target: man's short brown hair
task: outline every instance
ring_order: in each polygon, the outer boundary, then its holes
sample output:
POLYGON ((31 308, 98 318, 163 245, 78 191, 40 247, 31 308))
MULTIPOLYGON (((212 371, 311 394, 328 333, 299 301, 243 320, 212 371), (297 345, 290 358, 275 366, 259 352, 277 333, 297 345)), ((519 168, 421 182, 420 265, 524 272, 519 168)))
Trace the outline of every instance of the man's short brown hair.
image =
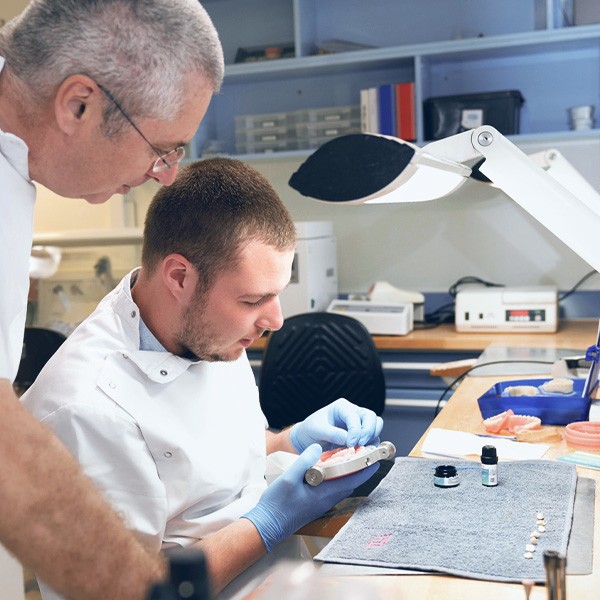
POLYGON ((263 242, 281 251, 293 249, 295 245, 295 228, 289 213, 273 188, 263 175, 243 161, 226 158, 215 158, 196 162, 183 169, 171 186, 161 188, 153 198, 146 216, 142 257, 142 265, 150 274, 162 259, 172 253, 179 253, 189 260, 198 272, 200 292, 210 289, 216 274, 224 270, 235 268, 242 249, 251 241, 263 242))

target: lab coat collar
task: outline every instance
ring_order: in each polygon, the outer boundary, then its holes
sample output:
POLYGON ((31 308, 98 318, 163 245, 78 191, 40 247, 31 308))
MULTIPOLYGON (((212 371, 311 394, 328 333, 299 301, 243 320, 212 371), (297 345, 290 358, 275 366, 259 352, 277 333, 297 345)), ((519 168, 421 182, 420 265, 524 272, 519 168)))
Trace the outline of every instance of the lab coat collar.
POLYGON ((152 381, 158 383, 168 383, 174 380, 187 370, 195 363, 187 359, 173 355, 172 353, 166 352, 144 351, 123 352, 123 357, 131 360, 137 367, 141 371, 152 381))
POLYGON ((157 351, 139 350, 139 334, 140 318, 139 309, 133 300, 131 293, 131 278, 140 271, 138 267, 125 276, 118 286, 112 301, 113 311, 120 316, 124 325, 134 337, 137 350, 122 351, 123 357, 129 359, 151 380, 158 383, 167 383, 174 380, 193 365, 202 361, 198 360, 194 361, 173 354, 167 351, 157 351))
MULTIPOLYGON (((28 159, 28 154, 29 150, 27 145, 22 139, 11 133, 5 132, 0 129, 0 152, 9 163, 23 179, 30 181, 28 159)), ((4 67, 5 59, 0 55, 0 72, 4 67)))

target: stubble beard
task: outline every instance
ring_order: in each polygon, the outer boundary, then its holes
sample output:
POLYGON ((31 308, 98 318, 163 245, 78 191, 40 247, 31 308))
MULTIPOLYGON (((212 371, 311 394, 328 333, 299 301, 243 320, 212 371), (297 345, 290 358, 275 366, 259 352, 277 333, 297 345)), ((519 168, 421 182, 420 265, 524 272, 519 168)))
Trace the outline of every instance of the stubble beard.
POLYGON ((217 334, 211 330, 210 324, 204 317, 204 311, 192 310, 191 306, 198 306, 199 303, 194 302, 186 310, 182 318, 182 324, 176 340, 183 350, 184 356, 195 358, 208 362, 230 362, 236 360, 241 355, 241 351, 235 357, 218 350, 219 344, 219 339, 217 334))

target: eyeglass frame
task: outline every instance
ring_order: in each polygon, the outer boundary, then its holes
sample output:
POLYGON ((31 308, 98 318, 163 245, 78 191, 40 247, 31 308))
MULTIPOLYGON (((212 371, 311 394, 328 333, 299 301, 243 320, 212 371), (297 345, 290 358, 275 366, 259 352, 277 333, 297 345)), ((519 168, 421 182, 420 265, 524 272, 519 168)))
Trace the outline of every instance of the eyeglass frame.
POLYGON ((155 173, 161 172, 171 168, 180 162, 185 156, 185 146, 178 146, 168 152, 162 153, 149 141, 126 111, 123 108, 110 91, 102 85, 96 82, 96 84, 103 93, 114 105, 131 126, 135 130, 158 157, 153 165, 152 170, 155 173), (168 160, 169 156, 174 156, 178 159, 171 164, 168 160))

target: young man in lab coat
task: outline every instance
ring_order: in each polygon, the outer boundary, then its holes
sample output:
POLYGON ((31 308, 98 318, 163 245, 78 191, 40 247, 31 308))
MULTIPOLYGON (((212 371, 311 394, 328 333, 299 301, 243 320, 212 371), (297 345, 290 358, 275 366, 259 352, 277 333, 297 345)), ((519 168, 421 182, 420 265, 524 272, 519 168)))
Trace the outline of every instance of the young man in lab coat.
MULTIPOLYGON (((23 398, 24 405, 55 432, 123 517, 129 527, 145 538, 155 552, 198 544, 203 549, 216 592, 304 525, 322 514, 371 476, 377 467, 315 487, 304 484, 304 474, 320 457, 323 447, 366 445, 377 440, 383 423, 373 412, 340 399, 284 432, 270 433, 259 404, 258 391, 245 349, 266 331, 280 329, 283 320, 278 296, 290 280, 295 244, 295 226, 275 191, 258 171, 239 161, 225 158, 197 162, 182 171, 173 185, 157 192, 146 217, 141 268, 130 272, 63 344, 23 398), (280 450, 301 454, 294 464, 265 491, 265 455, 280 450)), ((237 582, 221 596, 230 598, 240 592, 237 582)), ((45 600, 55 596, 42 585, 45 600)))
POLYGON ((150 582, 161 577, 165 566, 133 538, 55 437, 22 408, 11 389, 21 354, 25 317, 36 181, 60 195, 100 203, 151 178, 167 186, 175 179, 184 144, 192 138, 223 75, 223 55, 217 33, 204 9, 194 0, 33 0, 23 13, 0 29, 0 411, 0 543, 67 596, 83 600, 142 600, 150 582))

